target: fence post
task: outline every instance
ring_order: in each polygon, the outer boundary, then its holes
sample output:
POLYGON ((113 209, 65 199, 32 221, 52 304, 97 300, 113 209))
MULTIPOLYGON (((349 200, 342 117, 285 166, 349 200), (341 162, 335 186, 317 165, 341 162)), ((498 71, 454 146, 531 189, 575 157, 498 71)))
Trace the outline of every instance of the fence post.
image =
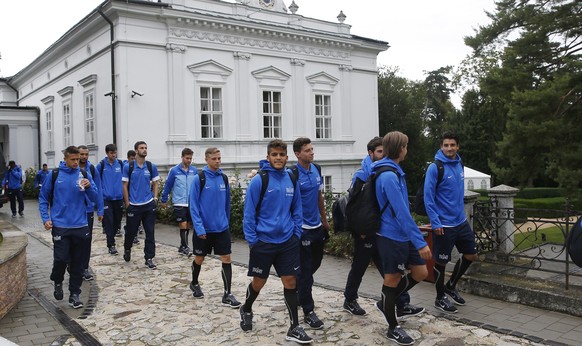
POLYGON ((489 198, 497 202, 497 209, 502 213, 497 216, 497 223, 496 221, 497 229, 497 238, 500 242, 498 250, 507 255, 513 251, 515 246, 514 239, 515 226, 514 215, 514 198, 519 191, 519 189, 505 185, 500 185, 495 187, 488 189, 489 198))
POLYGON ((474 210, 474 206, 480 195, 480 194, 472 191, 466 190, 465 189, 464 196, 464 211, 468 221, 471 227, 472 230, 473 228, 473 221, 474 217, 473 212, 474 210))

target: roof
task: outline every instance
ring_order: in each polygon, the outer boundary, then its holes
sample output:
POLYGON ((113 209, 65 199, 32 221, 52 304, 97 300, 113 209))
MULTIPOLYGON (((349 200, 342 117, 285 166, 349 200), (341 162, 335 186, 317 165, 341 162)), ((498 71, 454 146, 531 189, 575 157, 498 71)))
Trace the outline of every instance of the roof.
POLYGON ((467 179, 477 179, 482 178, 489 179, 492 177, 491 176, 473 169, 466 166, 464 166, 464 178, 467 179))

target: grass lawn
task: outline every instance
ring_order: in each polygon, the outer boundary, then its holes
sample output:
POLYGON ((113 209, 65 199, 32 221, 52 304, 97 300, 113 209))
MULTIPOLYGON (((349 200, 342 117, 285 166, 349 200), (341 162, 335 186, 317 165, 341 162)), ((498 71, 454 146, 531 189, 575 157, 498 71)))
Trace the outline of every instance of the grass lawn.
POLYGON ((515 250, 525 250, 545 243, 558 244, 565 244, 565 239, 561 229, 557 226, 547 228, 539 229, 535 232, 529 232, 515 233, 514 236, 515 250))

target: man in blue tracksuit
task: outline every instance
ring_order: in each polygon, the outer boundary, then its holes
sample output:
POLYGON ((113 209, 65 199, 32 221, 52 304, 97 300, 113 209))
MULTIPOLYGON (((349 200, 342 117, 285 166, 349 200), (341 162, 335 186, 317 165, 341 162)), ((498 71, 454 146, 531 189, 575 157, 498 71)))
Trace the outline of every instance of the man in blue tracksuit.
POLYGON ((131 259, 131 250, 133 243, 138 231, 139 224, 142 223, 145 233, 145 242, 144 251, 145 265, 152 270, 158 268, 153 261, 155 254, 155 223, 158 198, 158 185, 159 177, 157 168, 153 163, 146 161, 147 151, 147 144, 142 141, 137 141, 134 146, 136 153, 136 159, 132 163, 124 164, 122 182, 123 180, 123 192, 127 215, 126 217, 127 227, 124 242, 124 260, 128 263, 131 259))
POLYGON ((202 263, 206 255, 212 253, 213 248, 215 255, 219 256, 222 263, 222 276, 224 287, 222 299, 222 304, 235 309, 241 305, 231 292, 232 275, 231 252, 231 237, 229 228, 230 210, 230 187, 227 179, 220 168, 221 162, 221 153, 218 148, 212 147, 205 151, 205 160, 207 164, 199 175, 195 176, 189 195, 190 209, 194 226, 193 247, 195 258, 192 264, 192 280, 190 286, 194 298, 203 298, 204 296, 198 281, 202 263))
POLYGON ((296 278, 300 268, 300 239, 302 231, 303 218, 300 192, 299 188, 285 168, 288 159, 287 152, 287 144, 281 140, 276 139, 269 142, 267 149, 267 159, 260 162, 260 172, 251 180, 246 193, 244 208, 243 230, 250 249, 249 258, 248 275, 253 277, 252 281, 247 288, 246 300, 240 309, 240 326, 243 331, 252 331, 252 306, 268 279, 271 266, 274 266, 284 286, 284 298, 291 320, 291 324, 285 339, 302 343, 312 343, 312 338, 308 336, 298 322, 298 298, 296 284, 296 278), (267 186, 263 186, 263 181, 267 181, 267 186))
POLYGON ((103 207, 103 202, 100 176, 95 168, 88 159, 89 155, 89 151, 88 147, 84 145, 78 146, 80 157, 79 164, 79 168, 85 170, 95 183, 98 195, 95 201, 92 200, 87 197, 86 202, 87 210, 88 228, 90 236, 85 245, 86 245, 84 253, 83 266, 84 271, 83 278, 88 281, 93 280, 93 276, 89 270, 89 265, 92 243, 92 233, 94 221, 94 213, 97 209, 98 221, 102 221, 104 212, 103 207))
POLYGON ((42 221, 46 230, 52 230, 54 258, 52 272, 50 278, 54 283, 54 297, 58 300, 63 300, 63 289, 62 284, 67 266, 69 266, 69 290, 70 294, 69 305, 76 309, 84 306, 80 299, 83 270, 83 252, 90 235, 88 227, 86 207, 86 198, 96 200, 98 195, 96 185, 88 174, 86 179, 78 167, 80 157, 79 150, 73 146, 65 148, 64 155, 64 162, 61 162, 58 168, 58 176, 53 187, 53 171, 50 171, 41 189, 39 196, 39 209, 42 221))
POLYGON ((46 163, 42 165, 42 169, 38 171, 35 177, 34 184, 34 188, 39 189, 41 188, 44 181, 44 180, 48 174, 48 166, 46 163))
POLYGON ((12 212, 12 217, 16 217, 16 200, 18 200, 18 213, 20 216, 24 216, 23 213, 24 207, 22 187, 23 172, 20 166, 15 164, 15 161, 9 161, 9 166, 4 176, 2 184, 7 190, 7 193, 9 197, 11 210, 12 212))
POLYGON ((193 151, 189 148, 183 148, 181 156, 181 163, 173 167, 169 173, 162 194, 162 207, 166 207, 170 192, 172 193, 172 203, 174 216, 179 227, 180 235, 180 245, 178 251, 181 255, 191 256, 192 252, 188 245, 188 237, 189 229, 192 225, 192 220, 188 206, 189 193, 191 189, 192 183, 197 173, 196 167, 192 166, 193 151))
POLYGON ((457 308, 448 300, 447 295, 458 305, 464 305, 465 301, 456 289, 456 284, 477 256, 475 237, 464 213, 464 167, 458 154, 459 146, 459 140, 457 136, 449 131, 442 135, 441 147, 435 155, 435 160, 441 161, 444 170, 441 181, 437 183, 438 177, 438 168, 436 163, 430 164, 427 170, 424 187, 424 197, 425 205, 433 233, 434 270, 435 284, 437 294, 434 306, 443 311, 451 313, 457 312, 457 308), (445 285, 444 280, 446 265, 450 260, 453 247, 457 249, 462 255, 456 264, 449 280, 445 285))
POLYGON ((324 242, 328 236, 329 226, 327 220, 323 195, 323 180, 318 168, 313 164, 314 158, 314 150, 310 139, 306 137, 298 137, 293 144, 293 150, 298 162, 292 170, 296 173, 301 195, 303 218, 300 253, 301 270, 298 276, 298 285, 299 301, 304 313, 304 321, 313 329, 320 329, 325 326, 314 311, 315 305, 312 293, 312 288, 314 281, 313 276, 320 266, 323 258, 324 242))
MULTIPOLYGON (((362 235, 355 230, 351 230, 353 241, 353 257, 351 268, 348 276, 344 293, 345 300, 343 306, 344 309, 354 315, 365 315, 366 311, 360 307, 357 301, 358 295, 358 290, 366 270, 371 259, 382 277, 383 276, 380 259, 377 248, 376 241, 376 235, 370 236, 366 236, 362 235)), ((367 145, 368 155, 362 160, 361 169, 355 172, 352 181, 350 192, 360 190, 372 172, 371 167, 372 163, 382 159, 383 155, 382 137, 374 137, 367 145)), ((403 319, 421 314, 426 309, 410 304, 410 296, 408 292, 404 292, 396 299, 397 319, 403 319)))
POLYGON ((114 255, 118 254, 116 247, 115 234, 120 231, 123 211, 123 196, 122 177, 123 163, 117 157, 117 148, 115 144, 109 144, 105 146, 106 156, 97 164, 96 169, 101 180, 101 187, 103 198, 104 210, 103 219, 103 226, 106 236, 106 243, 109 254, 114 255))
POLYGON ((382 211, 380 229, 377 234, 376 244, 380 258, 384 281, 381 294, 382 298, 381 309, 388 324, 387 337, 401 345, 411 345, 415 342, 398 324, 395 308, 395 303, 398 296, 414 287, 417 283, 425 279, 428 274, 425 261, 430 259, 431 252, 423 236, 410 213, 405 175, 400 165, 407 155, 408 136, 400 132, 395 131, 387 133, 383 139, 383 152, 384 158, 373 163, 371 167, 372 171, 377 174, 375 187, 377 201, 382 211), (405 268, 411 270, 408 274, 404 275, 405 268))

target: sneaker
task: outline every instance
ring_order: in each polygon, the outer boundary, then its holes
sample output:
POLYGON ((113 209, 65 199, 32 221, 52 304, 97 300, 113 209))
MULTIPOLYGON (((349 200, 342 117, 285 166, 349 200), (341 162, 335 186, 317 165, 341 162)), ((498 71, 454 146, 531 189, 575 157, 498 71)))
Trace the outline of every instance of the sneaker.
POLYGON ((357 301, 357 300, 350 301, 344 300, 343 307, 343 309, 347 311, 353 315, 362 316, 366 315, 367 313, 365 310, 360 307, 357 301))
POLYGON ((184 255, 188 257, 189 258, 191 257, 193 253, 192 254, 192 250, 188 247, 186 247, 188 246, 184 247, 182 251, 182 255, 184 255))
POLYGON ((228 306, 232 308, 237 308, 242 305, 239 301, 237 301, 233 294, 229 293, 225 293, 223 296, 222 300, 222 304, 228 306))
POLYGON ((118 255, 118 251, 115 246, 112 246, 108 248, 108 250, 109 254, 114 255, 118 255))
POLYGON ((71 295, 69 299, 69 305, 75 309, 78 309, 83 307, 84 306, 80 299, 78 294, 71 294, 71 295))
POLYGON ((304 318, 304 322, 308 324, 312 329, 320 329, 324 327, 324 323, 319 319, 314 311, 310 311, 312 312, 307 313, 304 318))
POLYGON ((450 289, 445 286, 445 293, 452 299, 454 303, 461 306, 465 305, 466 301, 461 297, 457 289, 450 289))
POLYGON ((16 217, 16 213, 13 213, 12 216, 14 219, 16 217))
POLYGON ((399 320, 408 318, 409 317, 417 316, 423 313, 426 309, 409 304, 405 304, 402 308, 397 308, 396 311, 396 316, 399 320))
POLYGON ((194 298, 196 298, 200 299, 204 297, 204 295, 199 284, 194 284, 190 283, 189 287, 193 293, 192 294, 194 298))
POLYGON ((122 234, 120 230, 117 230, 116 234, 114 235, 117 237, 122 237, 122 234))
POLYGON ((138 236, 136 236, 133 241, 133 244, 138 245, 140 244, 140 242, 138 238, 136 237, 138 236))
POLYGON ((62 283, 55 283, 54 286, 54 292, 53 294, 55 299, 58 300, 62 300, 63 298, 63 287, 62 283))
POLYGON ((393 329, 388 328, 387 335, 388 339, 395 342, 400 345, 413 345, 414 343, 414 339, 413 339, 399 326, 398 326, 393 329))
POLYGON ((123 257, 126 262, 129 262, 131 259, 131 250, 126 250, 128 249, 124 250, 124 254, 123 257))
POLYGON ((305 344, 310 343, 314 340, 306 334, 303 328, 299 325, 298 325, 294 327, 290 327, 290 328, 286 336, 286 340, 290 341, 294 341, 298 343, 305 344))
POLYGON ((138 234, 142 234, 144 233, 144 229, 142 225, 139 225, 138 228, 138 234))
POLYGON ((436 298, 434 303, 435 307, 445 312, 451 313, 455 313, 458 311, 456 307, 449 301, 446 295, 442 295, 444 296, 441 298, 436 298))
POLYGON ((155 263, 154 263, 152 259, 146 259, 145 261, 145 265, 150 269, 156 269, 157 267, 155 263))
POLYGON ((19 212, 19 216, 21 217, 25 217, 24 216, 23 212, 19 212))
POLYGON ((86 281, 92 281, 94 278, 94 276, 90 273, 88 269, 85 269, 83 275, 83 279, 86 281))
POLYGON ((251 312, 246 312, 243 310, 243 306, 241 306, 239 312, 240 310, 240 326, 243 331, 251 331, 252 329, 252 325, 253 313, 251 312))

